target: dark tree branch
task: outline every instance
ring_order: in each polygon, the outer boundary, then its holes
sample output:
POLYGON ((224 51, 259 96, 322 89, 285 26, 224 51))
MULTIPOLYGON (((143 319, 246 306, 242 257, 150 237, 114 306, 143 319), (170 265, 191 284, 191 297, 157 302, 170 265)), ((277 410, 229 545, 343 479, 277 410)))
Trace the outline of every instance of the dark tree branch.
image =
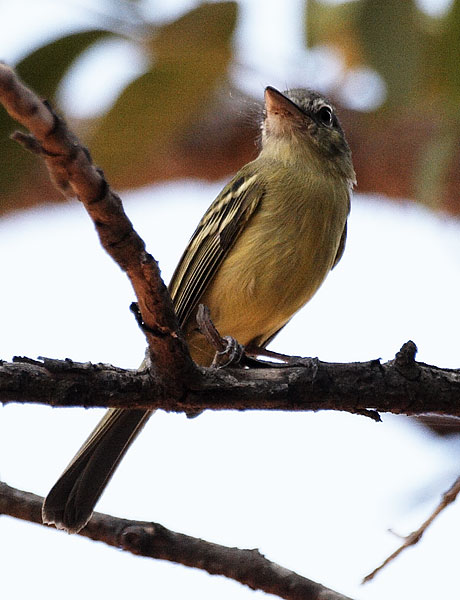
POLYGON ((186 384, 180 397, 164 394, 164 388, 148 370, 139 371, 122 369, 107 365, 45 359, 39 361, 23 358, 15 358, 13 363, 0 362, 0 402, 40 403, 55 406, 70 406, 163 409, 169 411, 198 412, 206 409, 221 410, 230 409, 307 411, 312 410, 341 410, 377 418, 379 412, 413 415, 428 413, 460 416, 460 370, 443 369, 415 361, 415 343, 407 342, 397 354, 395 359, 383 364, 378 360, 347 364, 323 362, 317 359, 297 359, 296 366, 270 366, 266 368, 224 369, 200 368, 192 383, 186 384))
MULTIPOLYGON (((169 530, 157 523, 126 520, 95 512, 86 527, 77 534, 130 552, 137 555, 170 561, 191 567, 202 569, 213 575, 222 575, 237 581, 255 590, 261 590, 278 596, 287 600, 352 600, 345 596, 267 560, 256 548, 251 550, 226 547, 169 530)), ((7 515, 38 524, 43 526, 41 514, 43 498, 34 494, 13 488, 0 481, 0 514, 7 515)))
POLYGON ((173 395, 180 396, 182 383, 188 375, 193 376, 194 367, 185 342, 180 332, 168 292, 161 278, 157 263, 146 250, 144 242, 134 230, 132 224, 125 213, 120 198, 110 188, 101 170, 94 165, 89 152, 68 129, 66 124, 51 108, 48 103, 41 100, 21 82, 13 70, 0 63, 0 99, 11 116, 30 131, 32 135, 17 132, 11 136, 28 149, 42 156, 57 187, 66 195, 76 196, 83 204, 94 224, 103 247, 129 278, 137 297, 140 313, 145 326, 143 327, 161 384, 173 395))

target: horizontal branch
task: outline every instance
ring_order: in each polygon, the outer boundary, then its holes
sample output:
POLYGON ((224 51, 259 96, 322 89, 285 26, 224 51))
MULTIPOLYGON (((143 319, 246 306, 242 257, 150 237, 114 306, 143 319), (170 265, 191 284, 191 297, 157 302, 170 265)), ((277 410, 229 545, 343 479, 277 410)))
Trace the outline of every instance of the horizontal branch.
MULTIPOLYGON (((213 575, 221 575, 237 581, 255 590, 261 590, 288 600, 352 600, 340 594, 268 560, 256 549, 246 549, 230 548, 172 531, 159 524, 151 522, 132 521, 95 512, 87 525, 78 534, 96 541, 101 541, 111 546, 122 549, 141 556, 169 561, 204 570, 213 575)), ((41 514, 43 498, 34 494, 13 488, 0 481, 0 514, 7 515, 38 524, 43 526, 41 514)))
POLYGON ((207 409, 219 410, 232 409, 263 409, 293 411, 338 410, 367 415, 378 420, 378 412, 412 415, 431 413, 460 416, 460 370, 444 369, 415 361, 416 345, 407 341, 393 360, 383 363, 378 360, 350 363, 328 363, 312 358, 296 359, 295 366, 274 366, 246 369, 199 369, 195 378, 188 382, 181 397, 167 395, 149 371, 126 370, 107 365, 45 359, 38 361, 16 357, 13 362, 0 362, 0 402, 40 403, 55 406, 68 406, 163 409, 169 411, 197 412, 207 409))

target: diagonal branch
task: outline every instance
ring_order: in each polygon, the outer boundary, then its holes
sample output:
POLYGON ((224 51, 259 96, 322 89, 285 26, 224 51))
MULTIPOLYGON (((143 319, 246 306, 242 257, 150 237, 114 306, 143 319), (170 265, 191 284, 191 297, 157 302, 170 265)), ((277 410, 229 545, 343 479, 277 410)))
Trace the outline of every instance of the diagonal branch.
MULTIPOLYGON (((204 570, 213 575, 222 575, 246 585, 254 590, 261 590, 287 600, 352 600, 347 597, 268 560, 257 550, 230 548, 169 530, 157 523, 126 520, 95 512, 86 527, 77 534, 142 556, 170 561, 204 570)), ((0 481, 0 514, 6 515, 42 525, 41 513, 43 498, 34 494, 13 488, 0 481)))
POLYGON ((83 203, 97 230, 102 246, 128 276, 136 294, 150 351, 154 358, 158 373, 163 374, 162 383, 170 393, 180 395, 182 381, 187 374, 193 374, 194 367, 185 342, 180 332, 168 291, 161 278, 158 266, 152 256, 146 251, 144 242, 135 231, 123 208, 120 198, 110 189, 102 171, 94 165, 89 152, 68 129, 64 121, 56 115, 47 102, 43 101, 21 82, 13 70, 4 64, 0 64, 0 100, 13 118, 30 131, 32 135, 17 132, 11 136, 31 151, 42 156, 54 182, 65 195, 75 196, 83 203))
POLYGON ((428 518, 421 524, 419 528, 415 530, 411 533, 403 537, 403 543, 378 566, 370 573, 364 577, 362 583, 366 583, 372 580, 382 569, 399 556, 403 551, 419 542, 423 535, 439 514, 445 510, 449 505, 455 501, 460 491, 460 477, 458 477, 452 485, 442 496, 441 500, 428 518))

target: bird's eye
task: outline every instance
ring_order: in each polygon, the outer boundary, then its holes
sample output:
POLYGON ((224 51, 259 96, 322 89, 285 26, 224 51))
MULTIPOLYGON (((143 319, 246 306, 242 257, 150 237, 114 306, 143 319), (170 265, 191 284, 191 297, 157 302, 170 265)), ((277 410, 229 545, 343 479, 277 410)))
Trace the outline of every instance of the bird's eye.
POLYGON ((320 121, 323 125, 330 127, 333 125, 333 116, 331 108, 327 106, 323 106, 318 112, 317 114, 320 121))

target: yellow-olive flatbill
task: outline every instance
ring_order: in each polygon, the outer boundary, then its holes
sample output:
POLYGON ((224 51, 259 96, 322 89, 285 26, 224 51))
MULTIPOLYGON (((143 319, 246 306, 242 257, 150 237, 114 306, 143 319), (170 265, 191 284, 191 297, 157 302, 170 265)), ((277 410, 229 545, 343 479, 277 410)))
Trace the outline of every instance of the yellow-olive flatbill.
MULTIPOLYGON (((187 339, 193 359, 200 365, 210 365, 215 351, 197 328, 196 311, 200 302, 209 307, 212 320, 222 336, 230 335, 244 345, 264 347, 299 309, 314 295, 331 269, 339 262, 344 250, 351 192, 355 179, 350 151, 333 107, 323 96, 306 89, 293 89, 282 93, 271 87, 265 89, 265 108, 261 126, 261 149, 257 158, 242 168, 224 188, 205 213, 182 256, 170 283, 169 288, 179 320, 187 339)), ((88 522, 96 503, 125 452, 152 413, 148 411, 109 409, 47 496, 43 508, 43 521, 71 532, 78 532, 88 522)))

